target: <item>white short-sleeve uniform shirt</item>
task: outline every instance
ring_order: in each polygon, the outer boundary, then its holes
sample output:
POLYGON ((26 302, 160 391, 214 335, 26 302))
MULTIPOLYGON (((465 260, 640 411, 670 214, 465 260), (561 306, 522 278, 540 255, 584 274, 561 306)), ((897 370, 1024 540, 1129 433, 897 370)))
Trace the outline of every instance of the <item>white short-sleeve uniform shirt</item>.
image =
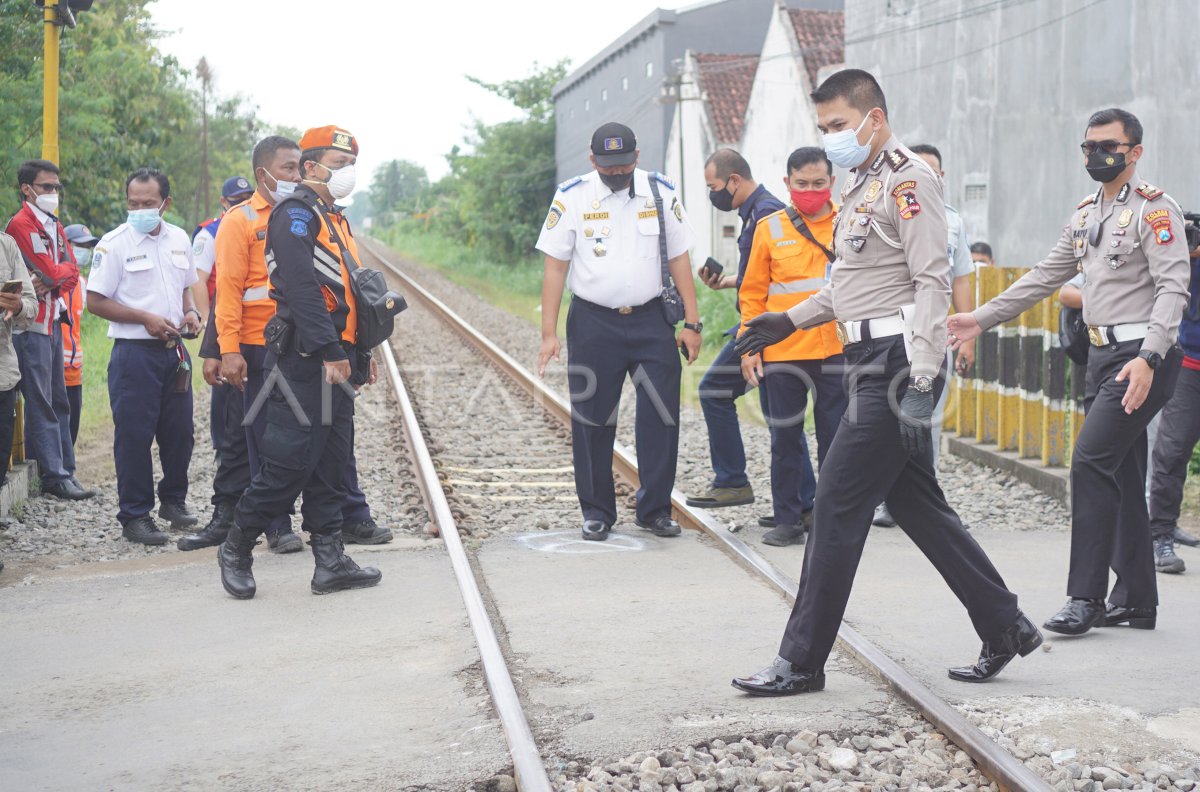
MULTIPOLYGON (((184 322, 183 291, 198 281, 198 277, 191 253, 191 241, 182 229, 163 221, 156 235, 141 234, 125 223, 103 236, 94 250, 87 290, 103 295, 125 306, 160 315, 179 327, 184 322)), ((141 324, 110 322, 108 333, 109 338, 136 339, 152 339, 141 324)))

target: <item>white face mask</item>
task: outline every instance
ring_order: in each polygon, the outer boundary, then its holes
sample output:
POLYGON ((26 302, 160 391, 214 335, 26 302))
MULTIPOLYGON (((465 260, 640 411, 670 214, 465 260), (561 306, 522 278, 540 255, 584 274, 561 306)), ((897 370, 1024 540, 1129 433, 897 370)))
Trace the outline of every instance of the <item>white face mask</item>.
POLYGON ((37 195, 34 202, 36 206, 44 212, 51 215, 56 215, 59 204, 59 197, 57 193, 51 193, 49 194, 41 194, 37 195))
POLYGON ((339 200, 348 196, 353 192, 356 182, 355 164, 348 164, 336 170, 331 169, 321 163, 316 163, 330 173, 330 179, 325 183, 330 193, 335 200, 339 200))
POLYGON ((270 177, 276 184, 275 188, 267 188, 273 204, 277 204, 291 196, 299 185, 294 182, 278 180, 272 175, 264 169, 264 174, 270 177))
POLYGON ((848 169, 854 168, 864 163, 870 152, 870 147, 874 137, 874 130, 866 144, 859 144, 857 136, 863 127, 870 119, 869 113, 855 130, 847 129, 837 132, 823 135, 823 147, 831 163, 838 167, 848 169))

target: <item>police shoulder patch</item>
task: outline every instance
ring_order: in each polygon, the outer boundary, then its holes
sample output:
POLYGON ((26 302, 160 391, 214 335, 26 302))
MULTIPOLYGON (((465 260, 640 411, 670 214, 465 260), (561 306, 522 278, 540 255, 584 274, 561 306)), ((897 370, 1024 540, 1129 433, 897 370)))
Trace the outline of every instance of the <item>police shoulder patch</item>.
POLYGON ((673 183, 662 174, 658 172, 654 172, 653 176, 656 180, 670 189, 675 191, 676 187, 674 183, 673 183))
POLYGON ((1137 194, 1148 200, 1152 201, 1156 200, 1164 194, 1163 191, 1147 183, 1144 183, 1136 189, 1137 194))
POLYGON ((1089 194, 1077 205, 1077 209, 1081 209, 1092 204, 1095 198, 1095 194, 1089 194))
POLYGON ((99 268, 100 265, 104 256, 107 252, 106 248, 97 246, 93 251, 91 262, 91 268, 93 271, 99 268))
POLYGON ((307 222, 297 219, 292 219, 289 231, 295 236, 302 238, 307 238, 309 228, 307 222))
POLYGON ((558 202, 556 202, 550 209, 547 216, 545 227, 548 230, 553 229, 557 225, 563 214, 563 211, 559 209, 558 202))
POLYGON ((583 180, 581 176, 576 176, 558 185, 558 192, 565 192, 580 184, 583 180))

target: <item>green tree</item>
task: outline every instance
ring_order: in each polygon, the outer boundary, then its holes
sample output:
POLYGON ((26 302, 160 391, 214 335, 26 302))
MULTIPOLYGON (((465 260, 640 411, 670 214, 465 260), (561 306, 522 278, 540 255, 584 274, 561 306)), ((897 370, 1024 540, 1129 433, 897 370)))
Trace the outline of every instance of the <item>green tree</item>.
POLYGON ((419 199, 429 188, 429 180, 425 168, 409 160, 399 159, 390 161, 376 170, 369 189, 370 204, 376 217, 391 212, 405 212, 421 209, 419 199))

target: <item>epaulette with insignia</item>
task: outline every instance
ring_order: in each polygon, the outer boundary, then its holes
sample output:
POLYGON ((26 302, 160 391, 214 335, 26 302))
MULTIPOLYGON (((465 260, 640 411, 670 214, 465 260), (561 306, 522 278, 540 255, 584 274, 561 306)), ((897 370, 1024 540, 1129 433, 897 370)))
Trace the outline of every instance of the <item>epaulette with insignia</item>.
POLYGON ((902 151, 896 149, 886 153, 888 164, 892 167, 893 171, 900 171, 910 160, 902 151))
POLYGON ((871 164, 868 170, 871 171, 875 171, 882 167, 883 161, 887 153, 886 151, 880 151, 875 160, 871 164))
POLYGON ((1149 184, 1143 184, 1135 190, 1137 193, 1148 200, 1152 201, 1157 199, 1163 195, 1163 191, 1149 184))
POLYGON ((662 174, 658 172, 654 172, 653 177, 662 184, 674 191, 676 188, 675 184, 674 184, 662 174))
POLYGON ((582 182, 582 176, 577 176, 558 185, 557 189, 561 192, 565 192, 582 182))
POLYGON ((1094 194, 1089 194, 1077 205, 1077 209, 1081 209, 1093 203, 1095 196, 1094 194))

